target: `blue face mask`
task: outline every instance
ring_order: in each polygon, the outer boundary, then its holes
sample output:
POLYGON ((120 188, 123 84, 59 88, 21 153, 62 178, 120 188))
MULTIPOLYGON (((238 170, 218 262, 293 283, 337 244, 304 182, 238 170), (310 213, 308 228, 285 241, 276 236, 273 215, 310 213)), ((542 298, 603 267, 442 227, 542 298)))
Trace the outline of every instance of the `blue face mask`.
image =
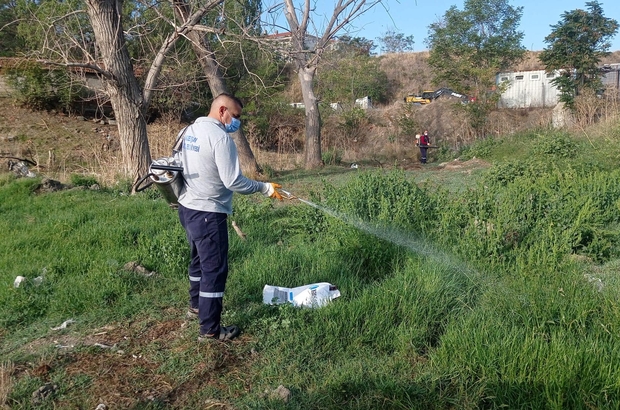
POLYGON ((239 119, 232 117, 232 120, 230 124, 226 124, 225 127, 225 131, 228 133, 233 133, 237 131, 240 127, 241 126, 241 122, 239 119))

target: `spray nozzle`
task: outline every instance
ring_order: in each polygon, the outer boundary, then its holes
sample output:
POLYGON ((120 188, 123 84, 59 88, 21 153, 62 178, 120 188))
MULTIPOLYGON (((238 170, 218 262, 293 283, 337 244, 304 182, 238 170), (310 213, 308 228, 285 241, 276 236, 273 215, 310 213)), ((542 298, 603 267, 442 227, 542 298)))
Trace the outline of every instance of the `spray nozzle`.
POLYGON ((294 199, 299 199, 291 193, 287 191, 282 189, 278 189, 278 191, 281 195, 283 199, 293 200, 294 199))

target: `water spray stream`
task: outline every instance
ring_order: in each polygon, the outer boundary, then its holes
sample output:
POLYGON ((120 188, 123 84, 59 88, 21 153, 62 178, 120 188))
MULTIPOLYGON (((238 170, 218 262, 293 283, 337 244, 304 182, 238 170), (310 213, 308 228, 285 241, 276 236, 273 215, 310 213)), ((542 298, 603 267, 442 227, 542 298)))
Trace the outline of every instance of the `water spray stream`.
POLYGON ((392 228, 369 223, 340 213, 312 202, 295 196, 286 191, 282 191, 288 196, 288 199, 296 199, 305 204, 315 208, 337 219, 374 236, 399 246, 404 247, 417 254, 425 256, 434 262, 438 263, 456 270, 463 274, 472 280, 476 273, 473 269, 467 267, 465 263, 458 261, 455 257, 437 249, 430 244, 417 237, 413 234, 408 232, 400 232, 392 228))

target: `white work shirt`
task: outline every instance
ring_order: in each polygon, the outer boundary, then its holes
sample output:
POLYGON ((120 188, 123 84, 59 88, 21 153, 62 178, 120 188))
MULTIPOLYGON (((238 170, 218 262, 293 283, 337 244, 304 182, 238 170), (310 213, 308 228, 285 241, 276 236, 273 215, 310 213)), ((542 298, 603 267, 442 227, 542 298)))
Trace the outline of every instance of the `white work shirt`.
POLYGON ((178 198, 180 204, 187 208, 202 211, 232 214, 232 193, 251 194, 257 192, 267 192, 268 186, 264 183, 249 179, 242 175, 236 146, 233 140, 225 131, 224 125, 216 119, 209 117, 201 117, 188 127, 183 136, 182 151, 175 157, 181 160, 184 169, 185 187, 178 198))

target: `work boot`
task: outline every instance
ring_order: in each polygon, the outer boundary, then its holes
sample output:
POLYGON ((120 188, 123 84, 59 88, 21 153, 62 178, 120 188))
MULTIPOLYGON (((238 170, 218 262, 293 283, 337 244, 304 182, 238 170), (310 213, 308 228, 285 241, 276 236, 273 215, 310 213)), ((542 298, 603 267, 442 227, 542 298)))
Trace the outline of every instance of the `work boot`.
POLYGON ((189 319, 198 319, 199 312, 198 308, 194 308, 190 307, 187 312, 185 316, 189 319))
POLYGON ((219 334, 201 334, 198 338, 198 342, 213 341, 226 341, 231 340, 239 336, 240 332, 239 326, 234 325, 229 326, 221 326, 219 334))

